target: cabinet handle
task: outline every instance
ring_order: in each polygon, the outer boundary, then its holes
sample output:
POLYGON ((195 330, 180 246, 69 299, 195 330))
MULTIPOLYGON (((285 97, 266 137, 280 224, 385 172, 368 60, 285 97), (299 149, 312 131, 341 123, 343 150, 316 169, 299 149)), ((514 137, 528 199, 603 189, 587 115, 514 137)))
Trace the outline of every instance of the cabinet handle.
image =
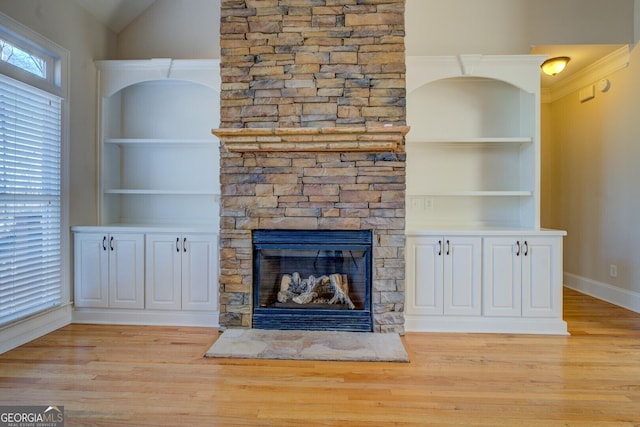
POLYGON ((183 240, 183 252, 187 252, 187 239, 186 236, 183 240))
POLYGON ((103 236, 102 247, 103 247, 103 251, 106 251, 107 249, 106 244, 107 236, 105 236, 107 235, 103 236))
POLYGON ((528 242, 526 241, 524 241, 524 256, 527 256, 528 254, 529 249, 528 244, 528 242))
POLYGON ((520 256, 520 252, 521 248, 520 245, 520 241, 517 241, 516 243, 517 249, 516 256, 520 256))
POLYGON ((442 240, 439 240, 438 243, 438 256, 441 256, 442 254, 442 240))
POLYGON ((112 237, 111 235, 110 240, 109 246, 111 251, 114 251, 113 243, 114 239, 113 235, 112 237))
POLYGON ((178 236, 176 239, 176 252, 180 252, 179 244, 180 240, 178 236))
POLYGON ((450 242, 448 239, 446 242, 447 247, 446 250, 446 255, 449 255, 450 253, 450 242))

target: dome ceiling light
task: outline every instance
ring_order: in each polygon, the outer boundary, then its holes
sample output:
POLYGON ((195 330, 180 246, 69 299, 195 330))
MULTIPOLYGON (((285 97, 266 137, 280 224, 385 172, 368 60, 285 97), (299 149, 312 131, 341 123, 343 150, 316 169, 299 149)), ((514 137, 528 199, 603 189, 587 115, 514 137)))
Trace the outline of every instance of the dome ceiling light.
POLYGON ((570 57, 565 56, 556 57, 550 58, 546 60, 541 64, 541 68, 544 73, 551 76, 554 76, 558 74, 563 71, 570 60, 570 57))

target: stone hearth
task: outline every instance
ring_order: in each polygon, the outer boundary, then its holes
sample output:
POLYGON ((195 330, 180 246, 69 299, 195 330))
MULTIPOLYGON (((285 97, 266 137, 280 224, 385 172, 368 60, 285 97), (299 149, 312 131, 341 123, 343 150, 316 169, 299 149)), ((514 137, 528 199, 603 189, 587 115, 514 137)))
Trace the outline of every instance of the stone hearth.
POLYGON ((372 307, 374 332, 404 332, 405 167, 406 103, 404 45, 404 0, 221 0, 221 129, 213 130, 221 141, 220 325, 227 327, 252 327, 252 231, 259 229, 343 230, 371 230, 373 234, 372 307))

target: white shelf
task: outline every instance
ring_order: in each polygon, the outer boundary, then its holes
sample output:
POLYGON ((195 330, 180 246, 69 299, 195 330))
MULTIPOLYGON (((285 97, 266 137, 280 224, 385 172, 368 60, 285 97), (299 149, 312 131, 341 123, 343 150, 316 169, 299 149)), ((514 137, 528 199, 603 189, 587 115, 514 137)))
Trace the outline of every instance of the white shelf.
POLYGON ((181 147, 185 145, 204 146, 211 146, 213 147, 217 145, 217 141, 210 139, 165 139, 143 138, 109 138, 104 140, 104 144, 110 144, 122 146, 131 145, 136 145, 145 146, 143 145, 155 146, 159 145, 164 146, 179 146, 181 147))
POLYGON ((504 144, 507 145, 511 144, 518 145, 534 142, 531 137, 515 137, 457 137, 435 138, 428 138, 420 140, 411 140, 407 143, 443 144, 444 145, 500 145, 504 144))
POLYGON ((150 189, 108 189, 103 193, 108 194, 133 195, 206 195, 218 196, 220 194, 212 191, 204 190, 172 190, 150 189))
POLYGON ((213 223, 198 223, 192 222, 188 224, 167 222, 168 223, 115 223, 105 224, 98 226, 71 226, 71 232, 85 232, 108 233, 124 233, 136 232, 145 233, 152 232, 156 233, 160 232, 169 233, 218 233, 217 228, 212 227, 213 223))
POLYGON ((533 192, 529 191, 450 191, 452 192, 442 191, 444 192, 427 193, 423 196, 430 197, 529 197, 533 195, 533 192))

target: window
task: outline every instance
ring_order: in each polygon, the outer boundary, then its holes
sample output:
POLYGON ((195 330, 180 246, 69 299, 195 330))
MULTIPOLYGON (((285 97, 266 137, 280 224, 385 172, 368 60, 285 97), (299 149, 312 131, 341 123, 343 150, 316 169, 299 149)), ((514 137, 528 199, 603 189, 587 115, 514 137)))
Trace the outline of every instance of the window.
POLYGON ((47 41, 43 46, 40 36, 34 36, 35 41, 25 38, 24 30, 16 29, 16 23, 0 15, 0 310, 0 327, 62 304, 63 299, 62 242, 62 131, 64 99, 60 95, 64 89, 60 86, 61 55, 46 47, 55 45, 47 41))
POLYGON ((30 53, 0 37, 0 60, 8 63, 42 78, 46 78, 47 68, 47 64, 45 58, 36 54, 30 53))

